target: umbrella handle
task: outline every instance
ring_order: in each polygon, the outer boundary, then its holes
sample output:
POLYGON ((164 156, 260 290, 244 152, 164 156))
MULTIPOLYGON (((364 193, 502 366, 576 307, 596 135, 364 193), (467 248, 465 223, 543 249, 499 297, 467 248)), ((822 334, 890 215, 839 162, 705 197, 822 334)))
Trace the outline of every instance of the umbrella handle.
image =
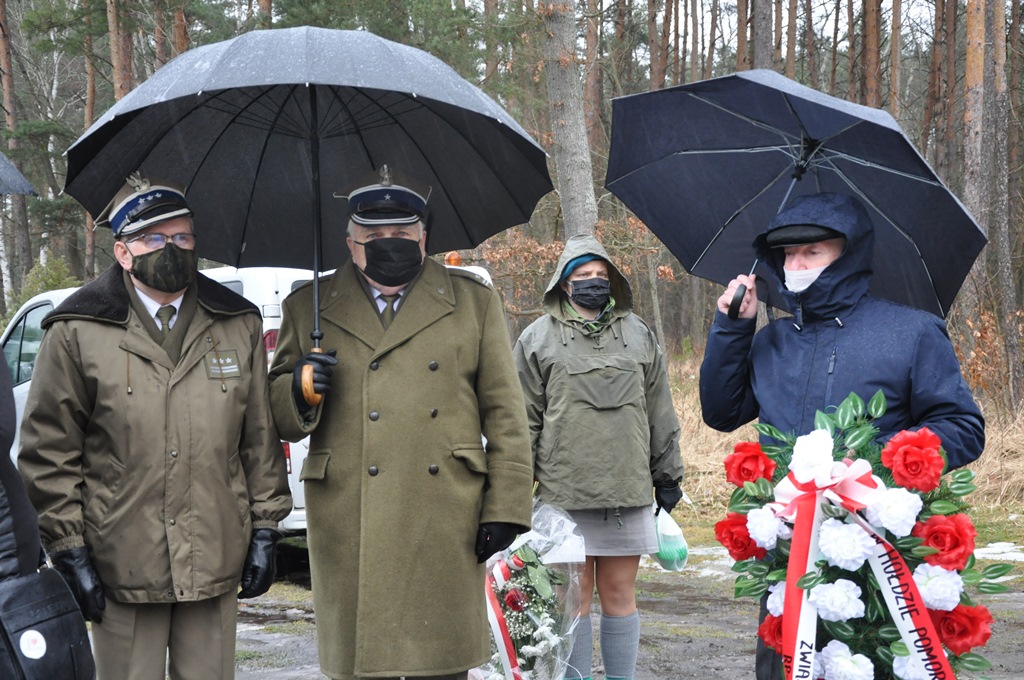
POLYGON ((730 303, 728 311, 728 318, 733 319, 738 318, 739 313, 742 302, 747 291, 747 286, 741 283, 737 288, 730 303))
MULTIPOLYGON (((314 391, 313 380, 313 367, 310 365, 303 365, 301 375, 301 381, 303 397, 307 404, 314 406, 318 405, 322 399, 322 395, 314 391)), ((323 353, 324 350, 320 347, 313 347, 312 352, 323 353)))

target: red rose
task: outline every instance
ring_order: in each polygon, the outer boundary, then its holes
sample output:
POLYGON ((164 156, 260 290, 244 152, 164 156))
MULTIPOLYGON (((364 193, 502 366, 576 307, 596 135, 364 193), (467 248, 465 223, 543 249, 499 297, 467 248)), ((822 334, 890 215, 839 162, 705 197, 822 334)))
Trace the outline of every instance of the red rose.
POLYGON ((754 557, 759 559, 765 557, 766 550, 758 546, 750 536, 746 524, 747 519, 745 515, 737 513, 728 513, 726 518, 715 524, 715 537, 727 550, 733 560, 739 561, 754 557))
POLYGON ((938 487, 940 478, 946 464, 939 450, 941 443, 939 437, 926 428, 915 431, 902 431, 891 438, 882 450, 881 457, 883 465, 892 470, 895 482, 905 488, 928 492, 938 487))
POLYGON ((977 532, 970 518, 966 514, 958 513, 949 516, 933 515, 924 523, 918 522, 912 531, 912 535, 923 539, 923 545, 936 548, 939 552, 923 557, 928 564, 951 570, 963 570, 969 558, 974 551, 977 532))
POLYGON ((507 607, 513 611, 520 612, 526 608, 528 600, 525 594, 521 591, 517 589, 510 589, 505 595, 504 600, 507 607))
POLYGON ((755 482, 759 479, 764 478, 772 480, 776 467, 776 462, 762 452, 759 442, 740 442, 734 446, 734 452, 727 457, 724 462, 726 473, 727 481, 741 488, 746 481, 755 482))
POLYGON ((782 616, 777 617, 769 613, 759 627, 756 634, 761 638, 766 646, 781 654, 782 652, 782 616))
POLYGON ((991 636, 990 625, 994 620, 990 612, 983 605, 971 606, 959 604, 950 612, 929 610, 933 622, 938 632, 941 642, 955 654, 960 655, 965 653, 976 647, 984 646, 991 636))

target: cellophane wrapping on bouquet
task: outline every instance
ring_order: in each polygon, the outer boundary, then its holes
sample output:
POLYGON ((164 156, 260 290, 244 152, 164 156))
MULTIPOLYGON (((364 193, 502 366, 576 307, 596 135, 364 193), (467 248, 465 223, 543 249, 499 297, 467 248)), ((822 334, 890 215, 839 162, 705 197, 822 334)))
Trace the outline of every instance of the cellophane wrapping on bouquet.
POLYGON ((470 680, 558 680, 564 676, 572 645, 573 632, 579 619, 580 574, 585 558, 584 541, 572 518, 562 509, 534 500, 531 531, 519 536, 511 546, 488 560, 485 593, 492 636, 492 657, 490 662, 470 672, 470 680))

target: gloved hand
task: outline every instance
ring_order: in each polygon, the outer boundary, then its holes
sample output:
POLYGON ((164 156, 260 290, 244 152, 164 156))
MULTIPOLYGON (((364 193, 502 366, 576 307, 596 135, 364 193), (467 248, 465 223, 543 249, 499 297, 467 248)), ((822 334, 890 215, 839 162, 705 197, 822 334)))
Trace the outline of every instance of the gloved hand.
POLYGON ((96 623, 100 623, 105 605, 104 588, 92 563, 90 551, 87 546, 79 547, 53 553, 50 557, 53 567, 63 578, 69 587, 85 618, 96 623))
POLYGON ((483 563, 494 554, 508 547, 515 539, 518 533, 519 526, 514 524, 502 522, 486 522, 479 525, 476 541, 475 552, 479 563, 483 563))
POLYGON ((239 599, 253 598, 266 593, 273 583, 276 575, 276 545, 281 536, 278 531, 268 528, 260 528, 253 531, 252 537, 242 572, 241 583, 241 590, 238 594, 239 599))
POLYGON ((683 493, 680 487, 680 482, 676 480, 659 482, 656 486, 654 492, 657 505, 662 509, 670 513, 682 498, 683 493))
POLYGON ((302 357, 295 365, 293 372, 293 381, 292 385, 293 397, 300 414, 305 414, 311 409, 311 405, 307 403, 303 394, 302 383, 302 377, 303 367, 308 365, 313 367, 313 388, 315 393, 325 395, 330 391, 330 387, 332 371, 331 367, 337 365, 336 350, 330 350, 324 353, 312 352, 302 357))

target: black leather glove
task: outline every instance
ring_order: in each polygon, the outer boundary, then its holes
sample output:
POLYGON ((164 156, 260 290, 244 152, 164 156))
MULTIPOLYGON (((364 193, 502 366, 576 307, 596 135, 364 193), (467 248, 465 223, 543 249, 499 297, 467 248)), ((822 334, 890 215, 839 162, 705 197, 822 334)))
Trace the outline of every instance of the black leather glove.
POLYGON ((671 512, 681 499, 683 494, 680 485, 679 481, 672 480, 657 483, 654 490, 656 502, 659 507, 667 512, 671 512))
POLYGON ((243 567, 241 579, 241 590, 238 594, 239 599, 254 598, 267 592, 273 583, 276 575, 276 545, 281 536, 278 531, 268 528, 260 528, 253 531, 246 559, 243 567))
POLYGON ((312 366, 313 371, 312 376, 314 393, 325 395, 330 391, 332 371, 331 367, 337 365, 336 350, 331 350, 324 353, 311 352, 302 357, 295 365, 293 372, 293 381, 292 385, 293 397, 300 414, 305 414, 311 409, 311 405, 306 402, 302 387, 302 374, 304 366, 312 366))
POLYGON ((50 555, 53 567, 63 578, 69 587, 85 618, 96 623, 100 623, 105 605, 104 588, 92 563, 90 550, 86 545, 72 549, 56 552, 50 555))
POLYGON ((480 524, 476 539, 475 552, 479 563, 483 563, 494 554, 508 547, 515 539, 518 533, 519 525, 502 522, 488 522, 480 524))

